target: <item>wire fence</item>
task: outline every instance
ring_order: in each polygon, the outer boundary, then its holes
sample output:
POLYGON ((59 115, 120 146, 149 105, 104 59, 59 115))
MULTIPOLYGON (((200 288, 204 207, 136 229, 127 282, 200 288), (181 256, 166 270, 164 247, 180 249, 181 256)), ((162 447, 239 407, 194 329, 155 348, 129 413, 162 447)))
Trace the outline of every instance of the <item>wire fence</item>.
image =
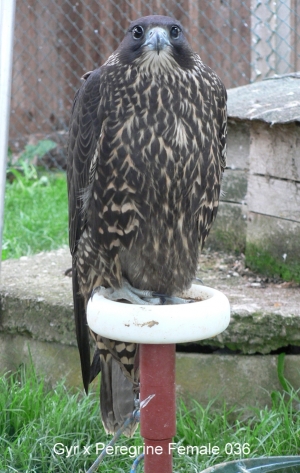
MULTIPOLYGON (((48 0, 17 0, 15 30, 10 135, 11 162, 18 158, 26 146, 33 150, 47 139, 49 148, 43 158, 43 163, 49 168, 65 169, 68 124, 74 93, 80 85, 80 78, 84 72, 98 68, 116 48, 123 37, 130 21, 139 17, 151 14, 161 14, 171 16, 182 22, 191 45, 200 55, 203 61, 219 74, 227 88, 243 85, 277 74, 289 73, 300 69, 300 2, 296 0, 156 0, 48 0)), ((41 156, 37 154, 34 159, 39 160, 41 156)))

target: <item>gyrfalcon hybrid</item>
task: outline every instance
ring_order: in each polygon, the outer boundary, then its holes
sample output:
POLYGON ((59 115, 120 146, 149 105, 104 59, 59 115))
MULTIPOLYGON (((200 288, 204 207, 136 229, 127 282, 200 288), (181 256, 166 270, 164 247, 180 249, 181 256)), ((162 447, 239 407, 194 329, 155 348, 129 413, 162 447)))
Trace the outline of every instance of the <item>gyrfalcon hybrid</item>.
MULTIPOLYGON (((173 296, 190 286, 196 271, 199 251, 203 246, 217 213, 220 191, 220 180, 226 164, 226 90, 220 79, 191 49, 185 37, 182 25, 173 18, 162 16, 147 16, 132 22, 120 46, 101 67, 84 75, 84 82, 75 97, 70 124, 68 155, 69 232, 71 253, 73 258, 73 290, 77 338, 81 361, 83 380, 86 391, 91 380, 101 369, 101 414, 106 431, 114 433, 134 407, 134 392, 138 390, 138 350, 137 345, 104 339, 92 332, 97 346, 93 362, 90 368, 89 333, 86 318, 87 302, 95 290, 100 290, 112 300, 127 300, 133 303, 182 302, 173 296)), ((134 430, 133 425, 126 433, 130 436, 134 430)))

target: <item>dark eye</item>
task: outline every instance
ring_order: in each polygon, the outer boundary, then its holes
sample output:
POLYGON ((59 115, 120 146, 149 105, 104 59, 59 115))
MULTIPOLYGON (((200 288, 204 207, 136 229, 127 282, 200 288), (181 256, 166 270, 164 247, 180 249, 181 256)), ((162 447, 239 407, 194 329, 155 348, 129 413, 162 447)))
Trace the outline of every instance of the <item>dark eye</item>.
POLYGON ((142 38, 144 34, 144 30, 142 26, 135 26, 132 31, 133 38, 137 40, 142 38))
POLYGON ((170 31, 170 35, 172 39, 178 39, 181 32, 181 29, 177 26, 172 26, 170 31))

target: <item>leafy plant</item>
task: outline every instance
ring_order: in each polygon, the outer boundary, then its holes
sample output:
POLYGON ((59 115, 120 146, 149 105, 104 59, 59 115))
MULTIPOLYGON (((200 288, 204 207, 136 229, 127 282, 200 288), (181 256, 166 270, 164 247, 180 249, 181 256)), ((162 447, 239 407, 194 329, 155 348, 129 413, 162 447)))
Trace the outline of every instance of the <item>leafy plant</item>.
POLYGON ((48 185, 49 181, 48 177, 44 175, 39 178, 38 172, 36 166, 35 166, 27 161, 20 161, 18 168, 12 167, 7 169, 7 173, 12 174, 17 182, 17 186, 24 190, 26 188, 36 187, 38 185, 48 185))
POLYGON ((57 145, 54 141, 50 140, 40 140, 37 144, 33 145, 29 144, 26 145, 24 151, 20 156, 18 161, 20 162, 25 161, 32 162, 35 157, 41 158, 52 149, 54 149, 57 145))

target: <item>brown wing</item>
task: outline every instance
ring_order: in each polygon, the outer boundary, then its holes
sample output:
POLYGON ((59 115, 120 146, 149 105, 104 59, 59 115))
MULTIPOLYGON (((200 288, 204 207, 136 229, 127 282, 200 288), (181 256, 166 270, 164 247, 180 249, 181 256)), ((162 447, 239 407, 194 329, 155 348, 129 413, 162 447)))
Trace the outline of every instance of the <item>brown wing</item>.
POLYGON ((101 131, 102 122, 101 111, 99 110, 100 98, 100 87, 101 69, 97 69, 87 77, 85 81, 75 96, 70 124, 69 131, 68 160, 67 176, 68 180, 69 214, 69 235, 70 251, 73 256, 76 252, 77 244, 84 229, 85 223, 85 215, 82 210, 83 204, 82 194, 89 184, 89 177, 92 160, 95 152, 101 131))
POLYGON ((202 140, 208 144, 204 146, 205 161, 204 159, 201 165, 201 186, 203 194, 198 193, 198 198, 201 197, 200 202, 195 204, 197 208, 198 234, 201 247, 203 246, 213 223, 216 217, 218 208, 222 175, 226 165, 226 148, 227 126, 227 110, 226 106, 227 94, 225 87, 217 75, 207 66, 202 64, 202 75, 199 81, 200 94, 203 100, 199 104, 199 115, 201 117, 203 136, 202 140))
POLYGON ((79 286, 75 262, 77 247, 78 242, 84 230, 86 222, 86 217, 83 208, 84 201, 83 196, 84 190, 88 187, 90 171, 93 159, 101 131, 102 122, 101 113, 99 109, 100 99, 100 90, 101 68, 88 75, 85 75, 85 81, 75 96, 69 130, 68 158, 67 167, 68 192, 69 204, 69 238, 70 250, 73 257, 72 267, 73 273, 73 293, 76 333, 81 362, 82 373, 85 390, 87 391, 90 377, 90 361, 89 332, 86 319, 85 302, 79 291, 79 286))

